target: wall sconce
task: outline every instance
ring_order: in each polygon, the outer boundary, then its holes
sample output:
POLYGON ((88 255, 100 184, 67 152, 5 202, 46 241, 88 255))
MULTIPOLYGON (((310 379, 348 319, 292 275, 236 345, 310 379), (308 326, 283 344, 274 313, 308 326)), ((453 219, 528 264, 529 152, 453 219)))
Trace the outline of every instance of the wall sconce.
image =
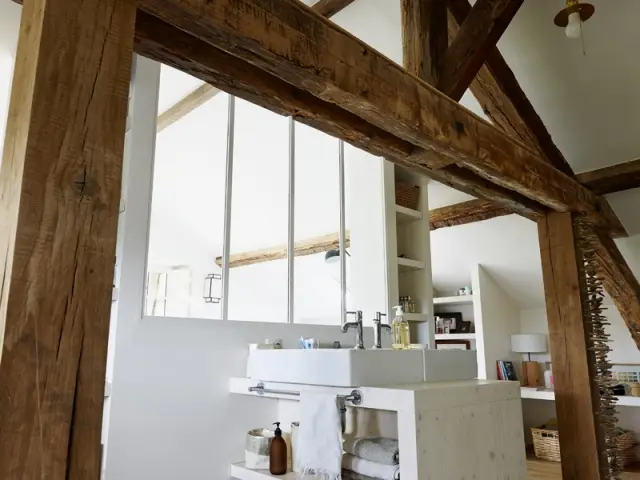
POLYGON ((204 288, 204 292, 203 296, 205 303, 217 304, 221 302, 221 298, 214 295, 213 285, 214 281, 219 281, 223 279, 221 274, 212 273, 205 276, 204 288))

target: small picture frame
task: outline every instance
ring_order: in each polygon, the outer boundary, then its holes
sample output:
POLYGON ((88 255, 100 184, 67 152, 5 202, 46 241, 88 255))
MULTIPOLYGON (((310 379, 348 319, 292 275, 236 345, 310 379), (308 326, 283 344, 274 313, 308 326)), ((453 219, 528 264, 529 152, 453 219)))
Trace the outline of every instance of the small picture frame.
POLYGON ((457 330, 457 333, 472 333, 471 330, 471 321, 461 321, 459 326, 457 330))

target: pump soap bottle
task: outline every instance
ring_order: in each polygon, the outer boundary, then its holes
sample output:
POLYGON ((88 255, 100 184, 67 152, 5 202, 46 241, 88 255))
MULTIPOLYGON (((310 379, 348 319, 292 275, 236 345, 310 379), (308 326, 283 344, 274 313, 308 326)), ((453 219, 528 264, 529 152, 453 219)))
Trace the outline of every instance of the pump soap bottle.
POLYGON ((410 339, 409 322, 405 319, 402 306, 393 306, 396 310, 396 315, 392 322, 393 340, 392 349, 410 349, 410 339))
POLYGON ((270 443, 269 462, 269 470, 272 475, 283 475, 287 473, 287 447, 280 428, 280 422, 275 422, 276 427, 275 432, 275 436, 270 443))

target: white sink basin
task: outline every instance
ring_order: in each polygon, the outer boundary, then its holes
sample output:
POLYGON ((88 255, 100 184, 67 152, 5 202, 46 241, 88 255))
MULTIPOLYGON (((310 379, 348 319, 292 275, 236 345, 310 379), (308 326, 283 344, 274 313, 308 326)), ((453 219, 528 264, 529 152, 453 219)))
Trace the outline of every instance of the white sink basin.
POLYGON ((376 350, 330 349, 298 349, 264 350, 250 350, 248 365, 248 377, 263 381, 270 381, 344 387, 371 386, 386 386, 424 382, 424 367, 423 350, 404 350, 380 349, 376 350))

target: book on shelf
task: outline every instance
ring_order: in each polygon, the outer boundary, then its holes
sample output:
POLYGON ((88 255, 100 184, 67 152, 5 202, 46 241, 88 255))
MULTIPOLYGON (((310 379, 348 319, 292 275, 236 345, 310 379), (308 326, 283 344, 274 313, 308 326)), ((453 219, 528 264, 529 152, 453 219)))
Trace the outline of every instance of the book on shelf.
POLYGON ((518 380, 514 364, 510 361, 498 360, 497 363, 497 369, 498 379, 503 380, 514 381, 518 381, 518 380))

